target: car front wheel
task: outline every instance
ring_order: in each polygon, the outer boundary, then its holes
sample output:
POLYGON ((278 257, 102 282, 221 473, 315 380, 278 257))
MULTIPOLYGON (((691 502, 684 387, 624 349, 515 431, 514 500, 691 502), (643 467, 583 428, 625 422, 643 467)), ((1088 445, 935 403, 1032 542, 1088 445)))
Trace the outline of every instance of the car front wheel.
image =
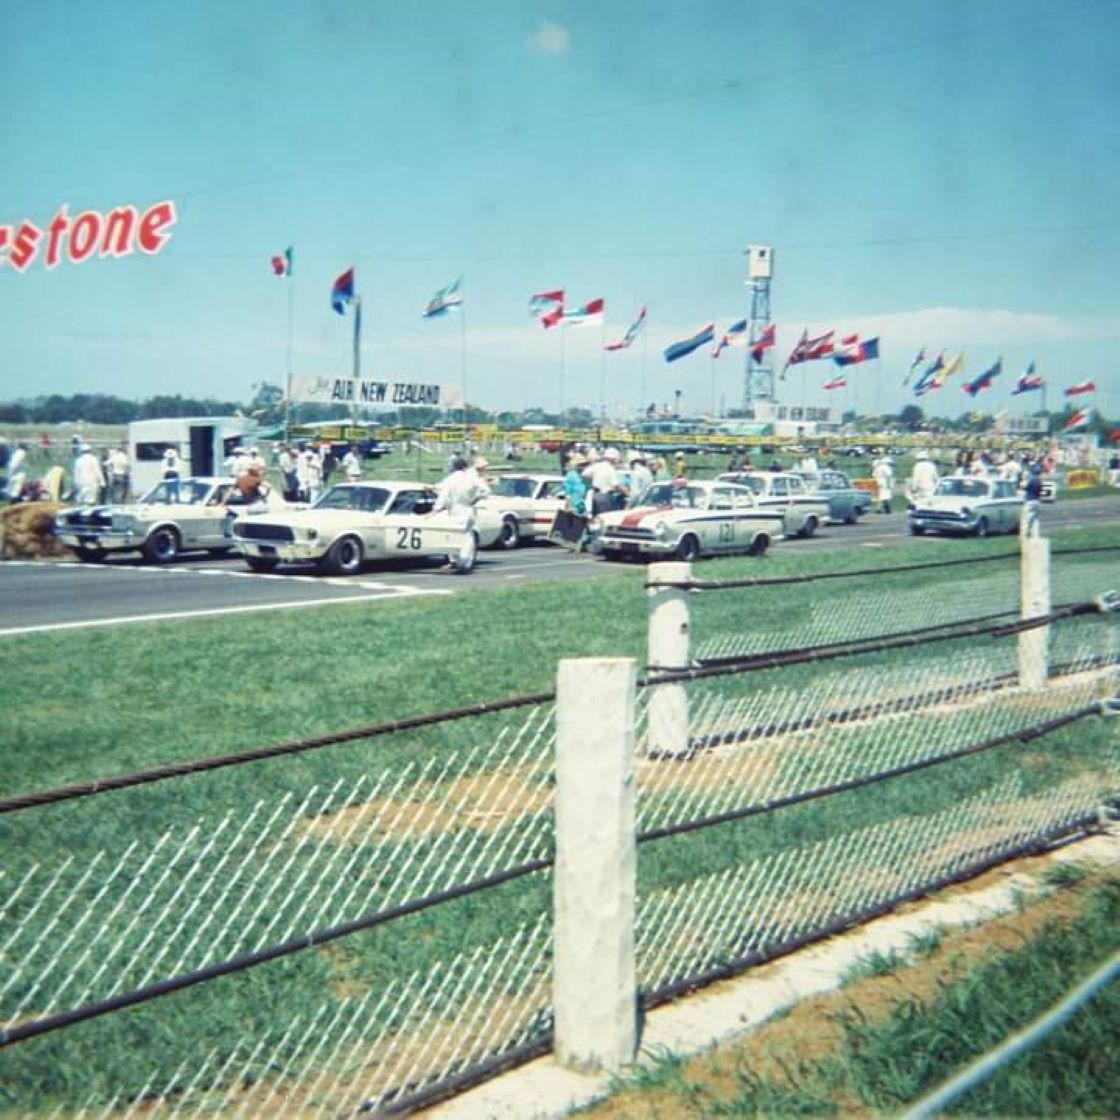
POLYGON ((518 523, 515 517, 508 517, 503 519, 498 537, 498 544, 502 549, 509 550, 518 547, 519 539, 518 523))
POLYGON ((749 556, 762 556, 767 550, 770 543, 769 537, 765 533, 760 533, 754 537, 747 551, 749 556))
POLYGON ((809 517, 806 521, 799 535, 806 539, 811 538, 815 535, 818 524, 816 517, 809 517))
POLYGON ((143 547, 144 554, 148 560, 154 563, 163 564, 169 563, 176 558, 180 550, 180 539, 177 531, 168 525, 157 529, 149 536, 143 547))
POLYGON ((326 555, 323 566, 326 571, 330 573, 348 576, 356 574, 360 571, 364 559, 362 543, 356 536, 344 536, 334 542, 326 555))
POLYGON ((278 559, 274 557, 258 556, 254 556, 246 555, 245 560, 247 565, 251 571, 259 573, 266 573, 274 571, 278 565, 278 559))
POLYGON ((985 517, 981 517, 978 521, 975 528, 975 535, 979 538, 983 539, 989 536, 989 525, 988 521, 985 517))
POLYGON ((79 560, 86 563, 100 562, 106 554, 104 549, 86 546, 76 546, 75 551, 79 560))
POLYGON ((696 559, 700 553, 700 547, 698 539, 693 534, 687 534, 682 538, 677 547, 675 553, 677 561, 690 562, 696 559))

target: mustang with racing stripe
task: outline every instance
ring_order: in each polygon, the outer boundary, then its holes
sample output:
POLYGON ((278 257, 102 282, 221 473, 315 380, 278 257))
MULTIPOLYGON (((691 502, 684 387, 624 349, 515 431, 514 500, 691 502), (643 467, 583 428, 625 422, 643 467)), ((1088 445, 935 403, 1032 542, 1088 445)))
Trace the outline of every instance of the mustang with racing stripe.
POLYGON ((749 488, 725 482, 675 480, 656 484, 647 492, 640 507, 602 514, 591 522, 593 537, 592 550, 608 558, 650 558, 690 560, 702 555, 735 552, 761 555, 775 537, 784 533, 782 512, 761 508, 749 488))
POLYGON ((312 562, 323 572, 347 575, 357 573, 368 561, 442 558, 463 575, 474 568, 480 535, 471 521, 445 511, 432 512, 437 492, 421 483, 383 481, 340 484, 330 488, 312 506, 240 519, 232 525, 233 540, 252 571, 271 571, 282 563, 312 562))

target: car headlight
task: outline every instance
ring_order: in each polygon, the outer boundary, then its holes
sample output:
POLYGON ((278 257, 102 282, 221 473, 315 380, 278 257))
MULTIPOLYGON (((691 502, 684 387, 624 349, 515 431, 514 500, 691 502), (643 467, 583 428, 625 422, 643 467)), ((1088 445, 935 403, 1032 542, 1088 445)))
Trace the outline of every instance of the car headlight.
POLYGON ((657 522, 654 528, 654 533, 657 539, 664 540, 670 535, 670 526, 666 521, 662 520, 657 522))
POLYGON ((960 515, 964 518, 969 518, 972 516, 973 512, 970 507, 965 506, 961 508, 960 515))
POLYGON ((601 517, 595 516, 589 520, 588 527, 589 531, 597 534, 602 532, 603 528, 603 523, 601 517))
POLYGON ((319 533, 317 529, 309 526, 306 531, 306 536, 309 541, 317 541, 319 537, 319 533))

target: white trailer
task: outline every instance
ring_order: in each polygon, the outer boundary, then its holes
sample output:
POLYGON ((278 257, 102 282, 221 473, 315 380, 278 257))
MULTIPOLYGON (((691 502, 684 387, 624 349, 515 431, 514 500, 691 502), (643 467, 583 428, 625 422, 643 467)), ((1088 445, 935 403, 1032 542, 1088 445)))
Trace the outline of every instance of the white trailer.
POLYGON ((131 422, 128 427, 129 454, 132 462, 131 488, 135 495, 143 495, 163 477, 163 456, 168 447, 174 447, 180 456, 182 477, 221 475, 223 461, 234 448, 252 437, 253 422, 240 417, 194 417, 185 418, 151 419, 131 422))

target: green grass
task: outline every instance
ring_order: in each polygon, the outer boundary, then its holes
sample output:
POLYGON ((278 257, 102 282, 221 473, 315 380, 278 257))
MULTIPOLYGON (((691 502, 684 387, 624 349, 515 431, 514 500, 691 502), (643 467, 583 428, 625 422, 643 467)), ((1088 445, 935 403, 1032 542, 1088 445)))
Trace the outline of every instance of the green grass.
MULTIPOLYGON (((553 688, 558 658, 625 654, 644 662, 647 611, 642 568, 622 567, 602 580, 462 594, 437 602, 417 600, 275 614, 22 637, 0 644, 0 697, 6 728, 0 747, 0 787, 6 795, 553 688)), ((166 1070, 211 1047, 226 1048, 243 1035, 276 1039, 293 1013, 311 1013, 342 975, 358 989, 371 987, 517 929, 549 906, 551 880, 541 875, 339 942, 331 952, 314 951, 0 1052, 0 1101, 19 1106, 76 1100, 88 1091, 139 1090, 148 1074, 138 1057, 155 1043, 166 1070)), ((344 745, 0 818, 0 838, 10 873, 72 853, 81 867, 100 849, 118 851, 134 837, 149 845, 159 833, 279 797, 491 740, 499 727, 522 719, 517 714, 344 745)), ((1007 753, 993 753, 828 801, 641 847, 640 889, 655 889, 894 816, 935 810, 983 788, 1007 770, 1007 753)), ((701 577, 781 576, 1011 551, 1015 542, 928 541, 889 551, 859 549, 827 554, 782 547, 761 560, 729 559, 700 564, 701 577)), ((698 597, 697 611, 722 601, 718 623, 742 628, 788 621, 820 595, 836 595, 835 582, 788 589, 698 597)), ((1107 745, 1101 729, 1084 724, 1054 739, 1028 778, 1040 787, 1082 767, 1107 745)), ((777 682, 808 688, 821 669, 811 667, 749 679, 744 688, 777 682)), ((1115 529, 1055 536, 1055 545, 1119 544, 1115 529)), ((923 573, 932 601, 962 579, 961 568, 923 573)), ((862 665, 898 663, 870 655, 862 665)), ((392 868, 369 868, 362 874, 387 874, 392 868)))

